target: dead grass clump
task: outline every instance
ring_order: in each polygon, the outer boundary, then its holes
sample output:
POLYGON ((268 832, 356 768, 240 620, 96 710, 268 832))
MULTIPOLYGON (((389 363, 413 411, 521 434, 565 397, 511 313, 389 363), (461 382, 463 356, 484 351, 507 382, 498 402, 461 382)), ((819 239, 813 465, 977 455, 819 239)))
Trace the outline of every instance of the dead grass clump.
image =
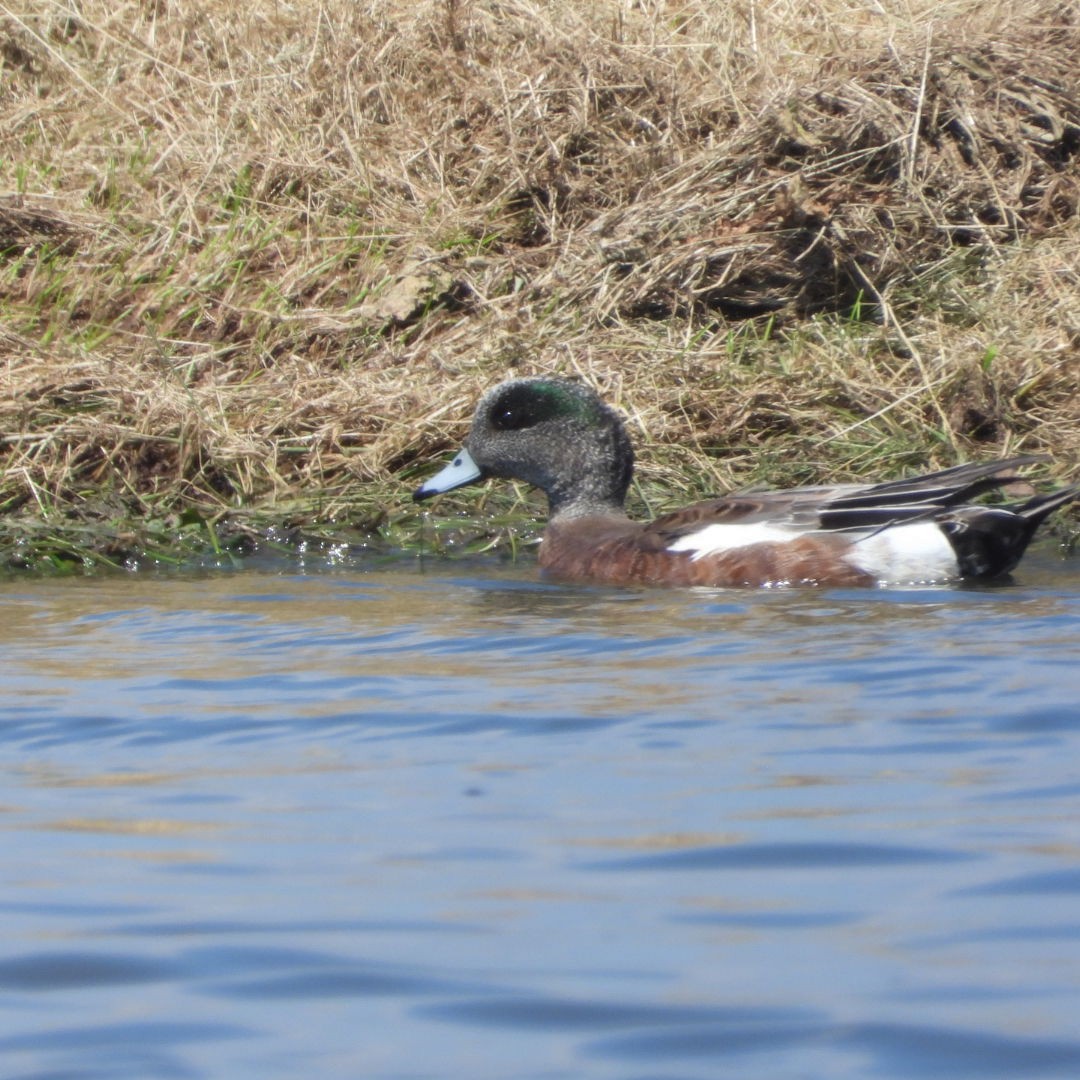
POLYGON ((599 303, 613 315, 663 317, 685 313, 739 317, 771 311, 805 314, 849 309, 861 300, 877 304, 896 280, 907 282, 959 246, 994 247, 1027 236, 1042 236, 1077 217, 1080 189, 1074 158, 1080 147, 1080 71, 1073 61, 1080 39, 1076 30, 1034 28, 1005 45, 986 39, 960 52, 950 43, 907 54, 892 52, 771 106, 750 124, 744 124, 719 151, 702 152, 655 176, 634 202, 594 224, 609 267, 599 303))

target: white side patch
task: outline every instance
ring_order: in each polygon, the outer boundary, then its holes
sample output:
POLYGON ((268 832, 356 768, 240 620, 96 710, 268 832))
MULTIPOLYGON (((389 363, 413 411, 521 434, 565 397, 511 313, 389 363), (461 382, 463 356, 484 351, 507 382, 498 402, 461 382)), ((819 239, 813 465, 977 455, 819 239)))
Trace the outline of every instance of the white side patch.
POLYGON ((666 549, 672 552, 691 552, 693 561, 706 556, 735 550, 757 543, 788 543, 802 534, 793 530, 767 524, 713 524, 679 538, 666 549))
POLYGON ((884 583, 908 584, 939 582, 957 578, 959 571, 956 555, 948 539, 938 525, 931 521, 892 526, 855 542, 845 560, 884 583))

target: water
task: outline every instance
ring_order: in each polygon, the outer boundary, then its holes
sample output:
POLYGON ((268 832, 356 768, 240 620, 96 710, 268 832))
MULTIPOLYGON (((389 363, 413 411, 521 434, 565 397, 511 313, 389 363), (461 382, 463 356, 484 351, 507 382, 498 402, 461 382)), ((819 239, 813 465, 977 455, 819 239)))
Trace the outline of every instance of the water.
POLYGON ((616 591, 539 583, 531 569, 455 564, 387 569, 274 567, 202 574, 2 583, 0 755, 4 867, 0 892, 0 1078, 34 1078, 464 1078, 479 1080, 921 1077, 1078 1077, 1080 1067, 1080 563, 1043 553, 1010 588, 775 592, 616 591))

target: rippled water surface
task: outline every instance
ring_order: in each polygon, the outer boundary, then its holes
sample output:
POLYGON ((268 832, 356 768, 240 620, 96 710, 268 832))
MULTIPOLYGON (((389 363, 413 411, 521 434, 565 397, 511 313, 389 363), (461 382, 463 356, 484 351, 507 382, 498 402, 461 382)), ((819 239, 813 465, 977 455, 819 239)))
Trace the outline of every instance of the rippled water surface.
POLYGON ((916 1077, 1080 1077, 1080 563, 1043 554, 1009 587, 973 590, 744 592, 616 591, 540 583, 532 570, 470 566, 302 571, 294 565, 207 574, 0 583, 0 817, 4 853, 0 905, 0 1078, 34 1078, 441 1078, 477 1080, 916 1077))

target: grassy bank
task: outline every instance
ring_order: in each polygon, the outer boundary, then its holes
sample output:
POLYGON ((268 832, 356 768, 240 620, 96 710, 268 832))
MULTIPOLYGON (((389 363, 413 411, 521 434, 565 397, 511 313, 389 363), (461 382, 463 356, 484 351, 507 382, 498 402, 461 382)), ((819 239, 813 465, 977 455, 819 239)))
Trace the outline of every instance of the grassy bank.
MULTIPOLYGON (((642 460, 636 497, 642 510, 732 487, 883 475, 1022 451, 1053 455, 1040 480, 1080 476, 1080 4, 874 3, 831 0, 640 2, 283 2, 31 0, 0 12, 0 564, 42 568, 159 560, 278 544, 415 546, 423 530, 406 497, 417 478, 459 442, 478 393, 510 372, 580 372, 628 413, 642 460)), ((439 504, 439 519, 479 506, 483 518, 423 529, 426 545, 500 543, 527 533, 535 502, 505 489, 439 504)))

